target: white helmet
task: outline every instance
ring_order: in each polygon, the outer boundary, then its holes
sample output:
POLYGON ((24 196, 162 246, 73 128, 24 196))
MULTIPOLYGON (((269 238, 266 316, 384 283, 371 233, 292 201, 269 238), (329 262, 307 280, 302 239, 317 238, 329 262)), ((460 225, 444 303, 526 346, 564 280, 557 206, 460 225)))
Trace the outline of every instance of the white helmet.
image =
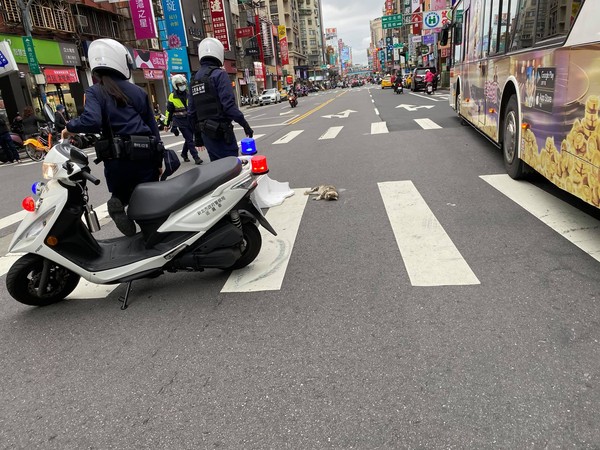
POLYGON ((199 45, 198 50, 200 62, 205 57, 212 57, 216 59, 223 65, 224 61, 224 46, 219 40, 215 38, 210 37, 202 40, 199 45))
POLYGON ((185 76, 181 74, 177 74, 173 76, 172 75, 171 81, 173 88, 181 92, 184 92, 187 88, 187 81, 185 76))
POLYGON ((133 66, 133 60, 130 54, 124 46, 115 40, 104 38, 95 40, 90 45, 88 51, 88 56, 90 67, 92 71, 105 69, 110 70, 119 74, 126 79, 131 78, 131 70, 133 66))

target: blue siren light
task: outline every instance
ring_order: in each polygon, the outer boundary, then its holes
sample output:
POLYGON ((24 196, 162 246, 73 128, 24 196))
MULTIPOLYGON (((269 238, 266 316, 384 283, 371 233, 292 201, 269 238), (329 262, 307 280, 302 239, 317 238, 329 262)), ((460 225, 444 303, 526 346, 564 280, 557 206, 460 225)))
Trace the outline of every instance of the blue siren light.
POLYGON ((241 153, 244 155, 255 155, 257 152, 256 147, 256 143, 254 139, 246 137, 247 138, 244 138, 240 141, 241 145, 241 153))
POLYGON ((44 186, 45 186, 45 183, 38 181, 39 182, 34 182, 31 187, 31 190, 34 195, 40 195, 44 186))

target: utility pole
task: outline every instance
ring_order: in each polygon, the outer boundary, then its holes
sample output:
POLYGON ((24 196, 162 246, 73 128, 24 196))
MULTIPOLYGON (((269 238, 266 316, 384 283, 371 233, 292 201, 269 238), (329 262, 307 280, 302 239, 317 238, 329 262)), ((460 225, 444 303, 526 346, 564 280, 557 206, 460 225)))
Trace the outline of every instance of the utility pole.
POLYGON ((24 44, 31 73, 33 73, 36 79, 36 83, 39 89, 42 109, 46 105, 47 101, 45 90, 45 79, 39 67, 33 44, 32 33, 32 25, 30 22, 30 16, 29 11, 33 0, 27 0, 27 4, 22 0, 17 0, 21 13, 25 35, 26 35, 23 39, 24 44))

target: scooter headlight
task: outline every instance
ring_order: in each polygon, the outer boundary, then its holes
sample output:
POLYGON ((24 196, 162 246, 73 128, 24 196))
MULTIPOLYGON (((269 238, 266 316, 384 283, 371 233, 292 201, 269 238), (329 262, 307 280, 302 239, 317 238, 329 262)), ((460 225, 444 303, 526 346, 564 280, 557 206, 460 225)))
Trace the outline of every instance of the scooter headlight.
POLYGON ((55 177, 59 170, 59 168, 58 164, 54 163, 47 162, 43 162, 42 165, 42 174, 44 179, 52 179, 55 177))

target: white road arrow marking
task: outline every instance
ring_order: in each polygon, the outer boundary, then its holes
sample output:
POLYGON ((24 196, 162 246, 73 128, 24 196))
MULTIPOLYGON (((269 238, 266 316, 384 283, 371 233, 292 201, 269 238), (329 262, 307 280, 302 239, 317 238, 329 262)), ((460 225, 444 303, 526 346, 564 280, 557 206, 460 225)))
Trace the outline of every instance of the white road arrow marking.
POLYGON ((349 110, 348 110, 335 114, 322 116, 322 117, 327 118, 348 118, 351 112, 352 113, 357 111, 349 110))
POLYGON ((419 109, 424 108, 429 109, 434 107, 434 105, 424 105, 420 106, 404 104, 403 104, 396 106, 396 109, 401 108, 403 108, 407 110, 408 111, 416 111, 419 109))

